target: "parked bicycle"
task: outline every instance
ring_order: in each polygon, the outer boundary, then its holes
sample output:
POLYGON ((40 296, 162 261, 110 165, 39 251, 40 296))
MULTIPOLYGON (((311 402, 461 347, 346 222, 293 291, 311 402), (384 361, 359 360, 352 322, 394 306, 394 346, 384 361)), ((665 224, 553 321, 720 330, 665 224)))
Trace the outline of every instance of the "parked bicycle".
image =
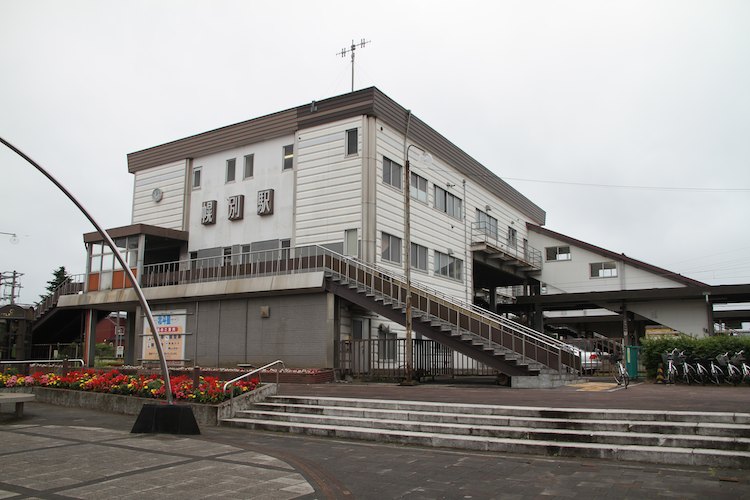
POLYGON ((696 381, 697 377, 696 368, 691 365, 688 361, 688 357, 683 349, 683 351, 679 351, 677 358, 681 372, 681 381, 689 385, 696 381))
POLYGON ((615 363, 614 368, 614 378, 618 385, 618 386, 622 385, 626 390, 629 384, 629 375, 625 367, 622 362, 622 356, 617 354, 610 354, 610 361, 615 363))
MULTIPOLYGON (((718 362, 722 367, 726 369, 726 376, 725 381, 734 385, 738 385, 742 380, 743 377, 741 369, 729 359, 729 352, 716 356, 718 362)), ((736 359, 734 355, 732 359, 736 359)))
POLYGON ((714 363, 714 359, 708 359, 709 367, 709 372, 710 376, 709 380, 715 384, 719 385, 723 382, 726 377, 724 372, 718 364, 714 363))
POLYGON ((671 351, 667 351, 662 354, 662 359, 664 363, 666 370, 665 375, 664 373, 666 384, 674 384, 678 376, 678 370, 675 361, 675 357, 677 357, 678 351, 676 348, 671 351))
POLYGON ((744 354, 744 350, 741 350, 732 357, 731 361, 740 368, 742 375, 742 382, 750 384, 750 365, 747 364, 744 354))

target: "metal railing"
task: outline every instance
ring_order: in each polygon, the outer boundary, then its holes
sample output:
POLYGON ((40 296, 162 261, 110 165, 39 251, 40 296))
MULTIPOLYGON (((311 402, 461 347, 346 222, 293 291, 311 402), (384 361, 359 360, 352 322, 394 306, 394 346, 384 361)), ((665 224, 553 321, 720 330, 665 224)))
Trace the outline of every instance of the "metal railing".
POLYGON ((65 358, 80 358, 82 351, 82 347, 80 343, 56 343, 52 344, 32 344, 31 357, 43 358, 44 357, 51 360, 61 360, 65 358))
MULTIPOLYGON (((406 278, 389 270, 365 263, 355 258, 344 256, 322 246, 311 246, 234 254, 144 266, 140 279, 142 287, 155 287, 318 271, 325 271, 329 277, 354 282, 368 294, 381 297, 385 301, 405 305, 406 291, 406 278)), ((461 300, 424 285, 411 281, 412 304, 414 311, 458 331, 475 335, 487 341, 491 346, 517 353, 525 360, 530 360, 560 370, 566 367, 580 370, 580 360, 567 344, 470 303, 461 300)))
POLYGON ((85 365, 85 361, 82 359, 68 359, 64 360, 58 359, 49 359, 45 360, 0 360, 0 365, 9 364, 24 364, 28 365, 35 364, 59 364, 64 361, 75 363, 80 363, 81 367, 85 365))
MULTIPOLYGON (((406 375, 406 339, 393 339, 374 338, 370 339, 343 340, 339 342, 339 366, 343 374, 358 378, 377 380, 394 380, 403 379, 406 375)), ((435 341, 426 339, 413 339, 413 368, 415 377, 419 379, 429 377, 447 376, 452 378, 464 376, 496 376, 498 371, 481 362, 457 352, 435 341)))
MULTIPOLYGON (((223 392, 226 392, 227 388, 237 382, 257 373, 261 373, 262 371, 267 369, 273 366, 280 364, 284 367, 284 362, 281 360, 277 360, 259 368, 256 368, 225 383, 223 387, 223 392)), ((233 402, 234 390, 232 390, 230 394, 230 410, 233 416, 234 411, 233 402)), ((278 390, 279 382, 279 370, 277 367, 276 372, 276 385, 278 390)), ((259 376, 259 382, 261 379, 260 374, 259 376)))
POLYGON ((510 241, 506 238, 500 236, 496 227, 490 225, 486 222, 474 222, 471 226, 471 239, 472 243, 485 243, 513 258, 527 264, 537 270, 541 270, 542 266, 542 252, 526 244, 510 241))
POLYGON ((51 309, 57 305, 58 298, 62 295, 71 295, 76 294, 84 290, 85 275, 80 274, 78 275, 71 275, 67 277, 65 281, 60 284, 53 292, 38 303, 36 305, 34 309, 34 319, 37 320, 45 314, 51 309))

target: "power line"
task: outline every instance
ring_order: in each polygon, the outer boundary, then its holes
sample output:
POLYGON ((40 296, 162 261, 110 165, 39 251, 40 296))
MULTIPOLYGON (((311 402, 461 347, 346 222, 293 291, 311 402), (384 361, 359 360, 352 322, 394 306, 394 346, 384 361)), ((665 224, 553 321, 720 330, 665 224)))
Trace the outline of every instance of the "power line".
POLYGON ((750 188, 719 188, 697 187, 679 187, 657 186, 618 185, 612 184, 586 183, 579 182, 559 181, 535 179, 528 179, 507 177, 503 177, 504 180, 510 180, 524 182, 532 182, 554 184, 593 187, 629 189, 650 190, 675 191, 710 192, 750 192, 750 188))

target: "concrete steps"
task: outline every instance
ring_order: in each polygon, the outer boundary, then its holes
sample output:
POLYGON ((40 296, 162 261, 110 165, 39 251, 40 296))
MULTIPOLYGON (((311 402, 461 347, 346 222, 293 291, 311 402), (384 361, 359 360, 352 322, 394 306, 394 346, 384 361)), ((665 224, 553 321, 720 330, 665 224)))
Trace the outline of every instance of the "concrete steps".
POLYGON ((474 450, 558 456, 570 456, 672 464, 750 468, 750 413, 688 412, 661 412, 655 411, 547 408, 457 404, 388 400, 299 397, 273 397, 220 423, 224 425, 350 439, 474 450))

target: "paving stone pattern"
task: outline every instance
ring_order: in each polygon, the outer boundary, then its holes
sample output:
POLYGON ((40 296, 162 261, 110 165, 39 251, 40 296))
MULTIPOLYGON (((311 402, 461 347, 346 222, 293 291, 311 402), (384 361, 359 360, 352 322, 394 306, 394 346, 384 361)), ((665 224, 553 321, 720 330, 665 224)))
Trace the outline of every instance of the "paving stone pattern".
MULTIPOLYGON (((616 498, 620 499, 681 498, 747 498, 750 490, 750 470, 626 463, 607 460, 564 458, 448 450, 340 440, 221 427, 201 427, 201 436, 130 435, 135 418, 30 402, 20 420, 9 414, 0 414, 0 499, 9 498, 229 498, 283 499, 287 498, 446 499, 616 498)), ((351 387, 344 391, 332 384, 326 387, 283 387, 284 393, 305 392, 339 396, 417 399, 415 394, 431 400, 473 401, 503 404, 548 404, 584 407, 607 407, 658 408, 660 396, 671 409, 749 411, 750 388, 719 388, 715 402, 712 393, 700 389, 638 386, 618 393, 577 392, 567 388, 556 392, 472 387, 397 389, 390 387, 351 387)))

